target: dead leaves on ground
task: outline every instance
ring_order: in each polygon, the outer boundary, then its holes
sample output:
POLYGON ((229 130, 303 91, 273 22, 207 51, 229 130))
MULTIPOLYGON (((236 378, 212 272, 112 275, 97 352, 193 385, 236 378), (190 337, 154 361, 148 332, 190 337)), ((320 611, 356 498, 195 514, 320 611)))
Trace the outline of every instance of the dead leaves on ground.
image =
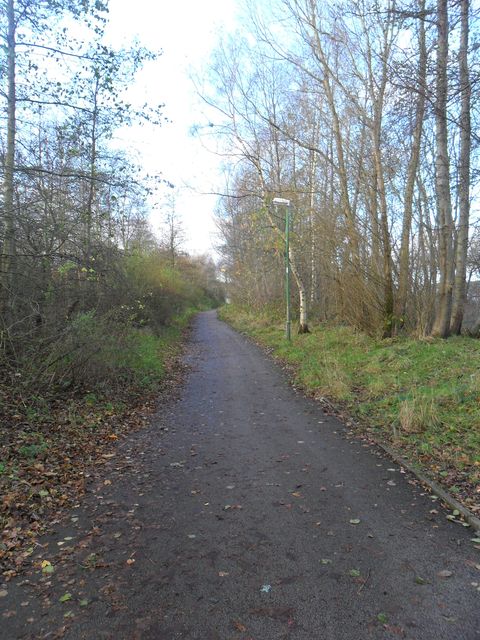
MULTIPOLYGON (((63 508, 75 505, 84 493, 88 478, 115 459, 117 443, 126 432, 144 427, 156 406, 158 395, 145 398, 139 392, 129 389, 120 397, 104 399, 97 398, 94 404, 87 402, 85 394, 74 392, 63 397, 55 396, 43 402, 43 413, 33 415, 21 397, 11 399, 3 406, 0 418, 0 527, 3 531, 0 538, 0 569, 7 580, 16 575, 34 550, 37 538, 59 520, 63 508)), ((169 363, 169 378, 165 382, 161 395, 168 397, 175 394, 184 373, 183 367, 176 361, 169 363)))

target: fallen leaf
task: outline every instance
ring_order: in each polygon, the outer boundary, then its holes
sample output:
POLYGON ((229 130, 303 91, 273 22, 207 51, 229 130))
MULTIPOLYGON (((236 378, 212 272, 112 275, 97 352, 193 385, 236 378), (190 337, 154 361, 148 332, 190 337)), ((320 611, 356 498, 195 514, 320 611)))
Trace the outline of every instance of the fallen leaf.
POLYGON ((453 574, 453 572, 448 570, 443 570, 439 572, 436 574, 440 577, 445 578, 451 577, 453 574))
POLYGON ((72 598, 72 597, 71 593, 67 592, 59 598, 59 601, 63 603, 71 600, 72 598))
POLYGON ((43 560, 41 564, 43 574, 51 574, 54 572, 54 568, 50 562, 46 560, 43 560))
POLYGON ((241 622, 235 621, 233 624, 234 627, 237 631, 242 632, 242 633, 247 631, 247 627, 243 624, 241 622))

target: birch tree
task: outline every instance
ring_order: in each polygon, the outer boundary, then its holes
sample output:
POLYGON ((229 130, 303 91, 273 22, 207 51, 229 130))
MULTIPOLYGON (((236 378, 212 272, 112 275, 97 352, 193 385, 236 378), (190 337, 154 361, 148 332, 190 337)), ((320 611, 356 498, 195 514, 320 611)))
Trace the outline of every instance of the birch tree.
POLYGON ((470 170, 471 142, 471 91, 468 56, 469 36, 469 22, 470 4, 469 0, 460 0, 460 14, 461 18, 460 43, 458 55, 460 103, 461 102, 459 122, 460 132, 460 143, 458 169, 458 202, 459 214, 456 238, 455 265, 455 276, 452 295, 453 300, 451 328, 452 334, 460 334, 462 326, 466 297, 467 260, 470 212, 470 183, 471 179, 470 170))

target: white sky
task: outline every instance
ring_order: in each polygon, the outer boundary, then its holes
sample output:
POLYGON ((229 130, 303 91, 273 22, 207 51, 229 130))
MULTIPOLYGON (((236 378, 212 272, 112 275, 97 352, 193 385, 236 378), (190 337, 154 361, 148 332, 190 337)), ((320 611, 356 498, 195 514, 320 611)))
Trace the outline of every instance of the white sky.
MULTIPOLYGON (((153 104, 165 103, 164 113, 172 122, 159 127, 145 126, 121 132, 122 146, 131 147, 141 165, 150 174, 162 174, 164 178, 174 183, 178 190, 177 209, 183 220, 187 236, 186 250, 194 254, 211 252, 215 244, 215 229, 213 214, 217 198, 203 193, 221 189, 220 159, 205 149, 198 137, 193 137, 190 132, 192 126, 206 121, 201 115, 203 106, 196 94, 190 76, 191 72, 207 68, 210 55, 221 35, 235 30, 238 0, 118 0, 110 0, 108 39, 114 46, 129 46, 135 38, 144 46, 155 51, 162 49, 163 53, 157 61, 148 63, 138 77, 132 92, 141 103, 146 102, 153 104)), ((152 211, 151 220, 153 228, 157 233, 160 226, 159 211, 152 211)))

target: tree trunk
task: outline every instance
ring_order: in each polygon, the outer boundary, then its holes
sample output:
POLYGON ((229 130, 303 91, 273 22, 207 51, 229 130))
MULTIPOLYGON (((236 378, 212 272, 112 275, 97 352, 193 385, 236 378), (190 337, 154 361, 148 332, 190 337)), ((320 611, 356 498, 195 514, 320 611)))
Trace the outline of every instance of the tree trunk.
POLYGON ((322 83, 332 119, 332 124, 337 156, 336 167, 340 185, 340 199, 348 233, 350 256, 353 267, 353 273, 357 276, 361 271, 359 257, 359 241, 355 219, 355 213, 352 208, 350 199, 348 175, 344 149, 343 128, 337 110, 333 88, 331 82, 331 70, 328 64, 320 36, 321 30, 317 24, 316 5, 315 0, 309 0, 310 16, 310 25, 313 30, 314 45, 317 58, 321 65, 324 75, 322 83))
POLYGON ((455 334, 460 334, 462 326, 466 296, 466 270, 468 246, 468 238, 470 203, 470 167, 471 133, 470 108, 471 91, 468 62, 469 14, 469 0, 460 0, 461 22, 461 31, 459 53, 459 75, 461 98, 460 129, 460 144, 458 178, 459 208, 459 217, 457 234, 456 257, 456 268, 453 293, 453 302, 451 332, 455 334))
POLYGON ((13 291, 15 275, 15 219, 14 196, 14 175, 16 128, 16 96, 15 73, 16 57, 14 0, 7 0, 7 9, 8 30, 7 35, 7 80, 8 84, 7 95, 7 136, 4 171, 3 194, 4 199, 3 208, 3 220, 4 236, 0 261, 0 316, 6 328, 10 324, 13 308, 13 291))
MULTIPOLYGON (((315 214, 314 215, 315 203, 315 193, 314 189, 317 163, 316 151, 310 151, 310 160, 309 199, 310 252, 310 304, 313 305, 317 299, 318 295, 317 289, 318 285, 316 262, 316 254, 317 250, 316 241, 315 214)), ((316 137, 316 123, 314 123, 314 140, 316 137)))
MULTIPOLYGON (((288 253, 291 272, 292 272, 298 289, 300 302, 300 309, 299 307, 300 316, 299 333, 309 333, 308 323, 307 296, 307 290, 299 272, 296 261, 294 251, 290 244, 289 246, 288 253)), ((270 211, 268 203, 265 205, 265 209, 270 225, 275 232, 281 239, 284 244, 286 239, 285 233, 282 232, 275 223, 270 211)), ((259 173, 260 177, 262 178, 261 173, 259 173)))
POLYGON ((92 239, 93 217, 93 205, 96 189, 96 181, 97 147, 98 104, 98 97, 100 81, 98 73, 95 74, 95 83, 93 97, 93 102, 92 119, 90 137, 89 180, 89 186, 86 210, 86 224, 85 259, 87 267, 91 268, 92 239))
POLYGON ((412 223, 414 188, 419 161, 425 109, 426 75, 427 57, 425 31, 425 0, 419 0, 418 7, 420 15, 419 30, 419 50, 418 89, 412 145, 407 171, 407 177, 404 195, 404 210, 399 261, 399 277, 397 302, 395 315, 397 330, 403 327, 405 320, 410 272, 410 236, 412 223))
POLYGON ((382 247, 382 255, 381 259, 382 267, 383 301, 383 336, 388 337, 392 336, 394 303, 392 253, 388 214, 388 209, 385 179, 385 171, 382 154, 382 135, 385 94, 388 80, 389 61, 392 41, 391 24, 389 18, 382 26, 382 49, 375 54, 372 47, 368 27, 364 22, 364 28, 366 36, 366 50, 368 77, 368 88, 373 107, 373 117, 371 125, 372 142, 374 165, 374 176, 372 202, 372 208, 377 218, 377 201, 379 216, 378 220, 382 247), (380 66, 380 74, 377 73, 374 63, 374 58, 378 58, 380 66))
POLYGON ((309 333, 307 305, 307 290, 298 270, 294 254, 291 247, 289 249, 289 257, 291 269, 296 282, 299 294, 299 324, 298 333, 301 334, 309 333))
POLYGON ((450 324, 452 303, 453 275, 453 231, 450 186, 448 145, 447 105, 448 83, 447 73, 448 53, 448 0, 437 0, 437 26, 438 36, 436 74, 436 98, 435 102, 436 154, 435 166, 437 211, 439 246, 439 261, 440 281, 438 287, 438 294, 437 311, 432 333, 436 336, 446 338, 450 333, 450 324))
POLYGON ((384 322, 383 333, 384 338, 391 337, 393 326, 393 317, 394 303, 393 286, 391 244, 388 220, 387 202, 386 197, 383 166, 380 155, 380 129, 375 136, 374 154, 375 158, 377 182, 377 189, 380 202, 380 227, 382 240, 383 250, 382 256, 384 297, 383 302, 383 318, 384 322))

